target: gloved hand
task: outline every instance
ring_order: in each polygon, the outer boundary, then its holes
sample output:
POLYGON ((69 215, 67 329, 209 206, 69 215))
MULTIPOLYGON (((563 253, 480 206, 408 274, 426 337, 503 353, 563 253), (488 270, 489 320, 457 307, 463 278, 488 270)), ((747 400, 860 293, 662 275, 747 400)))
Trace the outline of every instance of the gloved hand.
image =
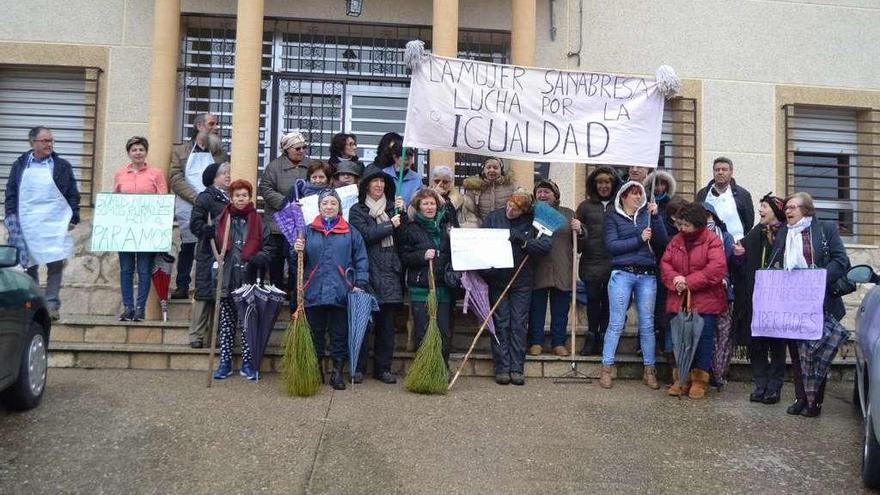
POLYGON ((523 245, 529 240, 529 236, 521 231, 514 229, 510 229, 510 235, 509 239, 510 241, 518 244, 523 245))
POLYGON ((207 224, 202 227, 202 232, 201 232, 203 240, 209 240, 216 237, 216 226, 212 224, 207 224))

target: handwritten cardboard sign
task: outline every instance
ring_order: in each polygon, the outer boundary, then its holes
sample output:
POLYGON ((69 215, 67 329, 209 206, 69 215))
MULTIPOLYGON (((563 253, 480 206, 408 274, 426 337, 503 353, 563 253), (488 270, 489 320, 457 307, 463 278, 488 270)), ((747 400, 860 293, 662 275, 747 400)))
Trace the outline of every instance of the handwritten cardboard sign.
POLYGON ((169 252, 172 245, 172 233, 174 217, 174 194, 134 194, 98 193, 95 202, 91 243, 91 251, 96 252, 107 251, 130 252, 169 252))
MULTIPOLYGON (((349 211, 351 207, 358 202, 358 187, 355 183, 344 187, 336 188, 336 192, 340 197, 342 214, 347 222, 349 218, 349 211)), ((307 225, 313 222, 320 212, 318 202, 319 194, 314 194, 300 199, 300 203, 302 208, 304 220, 307 225)))
POLYGON ((823 307, 826 285, 826 269, 804 269, 802 270, 758 270, 756 274, 753 298, 753 315, 751 325, 751 335, 757 337, 769 337, 804 340, 816 340, 821 338, 824 320, 823 307))
POLYGON ((511 232, 507 229, 469 228, 453 228, 450 232, 451 255, 453 270, 458 271, 474 270, 496 268, 510 268, 514 267, 512 248, 509 238, 511 232))
POLYGON ((413 70, 407 109, 404 146, 435 149, 534 161, 585 163, 608 163, 657 167, 661 134, 664 100, 656 81, 652 78, 603 74, 497 64, 429 55, 413 70))

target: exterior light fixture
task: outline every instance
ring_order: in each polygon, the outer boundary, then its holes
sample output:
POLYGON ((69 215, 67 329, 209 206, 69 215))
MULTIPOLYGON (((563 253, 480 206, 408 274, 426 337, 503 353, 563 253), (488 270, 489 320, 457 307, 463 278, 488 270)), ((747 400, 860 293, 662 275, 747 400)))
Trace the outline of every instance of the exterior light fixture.
POLYGON ((347 16, 357 17, 361 16, 365 0, 346 0, 347 6, 347 16))

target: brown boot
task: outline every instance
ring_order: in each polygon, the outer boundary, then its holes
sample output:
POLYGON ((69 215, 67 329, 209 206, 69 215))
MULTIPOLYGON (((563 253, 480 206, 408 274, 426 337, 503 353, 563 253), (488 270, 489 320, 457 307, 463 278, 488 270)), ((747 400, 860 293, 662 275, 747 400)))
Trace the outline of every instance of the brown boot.
POLYGON ((679 386, 678 381, 679 376, 677 368, 672 368, 672 381, 671 385, 667 388, 667 392, 669 396, 682 396, 682 387, 679 386))
POLYGON ((659 389, 659 385, 656 376, 656 370, 654 366, 644 366, 643 375, 643 383, 650 388, 654 390, 659 389))
POLYGON ((567 348, 563 346, 557 346, 553 347, 553 352, 556 356, 561 357, 565 357, 569 356, 569 352, 567 348))
POLYGON ((599 383, 601 388, 608 389, 612 388, 612 366, 607 366, 603 365, 600 372, 600 378, 599 383))
POLYGON ((692 384, 689 390, 688 396, 692 399, 701 399, 705 397, 709 381, 709 373, 705 371, 697 369, 692 370, 690 375, 692 384))
POLYGON ((528 354, 532 356, 536 356, 540 355, 543 351, 542 345, 534 344, 530 346, 528 350, 528 354))

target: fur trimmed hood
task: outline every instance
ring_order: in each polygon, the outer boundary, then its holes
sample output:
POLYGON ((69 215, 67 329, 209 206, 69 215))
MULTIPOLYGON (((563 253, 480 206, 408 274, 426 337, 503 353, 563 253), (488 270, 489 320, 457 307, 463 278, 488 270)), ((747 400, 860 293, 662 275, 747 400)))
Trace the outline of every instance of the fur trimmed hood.
MULTIPOLYGON (((485 178, 480 175, 476 175, 465 178, 463 182, 464 189, 467 191, 476 191, 480 192, 486 189, 489 183, 485 178)), ((494 183, 501 186, 511 184, 511 178, 507 175, 501 175, 494 183)))
POLYGON ((677 189, 677 182, 673 176, 667 171, 658 169, 649 174, 643 182, 643 185, 645 189, 646 197, 650 198, 653 191, 652 187, 655 175, 658 181, 662 180, 667 183, 666 200, 671 199, 675 196, 677 189))

